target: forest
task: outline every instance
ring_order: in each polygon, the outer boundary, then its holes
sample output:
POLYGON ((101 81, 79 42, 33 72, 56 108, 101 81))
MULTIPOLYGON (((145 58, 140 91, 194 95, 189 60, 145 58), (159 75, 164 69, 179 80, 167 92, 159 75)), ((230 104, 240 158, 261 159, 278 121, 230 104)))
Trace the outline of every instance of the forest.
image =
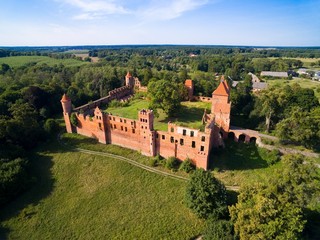
MULTIPOLYGON (((259 75, 260 71, 282 71, 297 70, 305 65, 299 58, 314 58, 315 67, 320 57, 320 48, 279 48, 275 49, 244 47, 178 46, 122 46, 106 47, 92 46, 86 48, 90 57, 99 57, 99 62, 87 64, 80 66, 66 66, 61 63, 52 65, 40 64, 33 62, 17 67, 13 67, 3 62, 0 67, 0 205, 4 205, 29 188, 34 179, 30 174, 28 162, 29 158, 28 152, 42 142, 52 138, 59 130, 59 121, 62 112, 60 99, 65 92, 71 99, 74 106, 78 106, 105 96, 110 90, 124 85, 124 77, 129 70, 133 76, 138 77, 143 85, 154 89, 156 85, 171 86, 168 90, 181 87, 186 79, 192 79, 195 85, 194 95, 209 96, 218 85, 220 78, 223 74, 232 87, 232 81, 239 81, 239 84, 231 89, 232 112, 231 123, 238 126, 264 131, 278 137, 283 144, 290 144, 301 145, 314 151, 320 151, 320 107, 319 100, 315 95, 315 91, 320 91, 320 86, 316 89, 304 88, 297 84, 271 87, 259 93, 252 93, 252 80, 249 72, 259 75)), ((72 58, 82 61, 73 54, 63 52, 76 47, 53 48, 9 48, 0 49, 0 58, 18 56, 47 56, 58 59, 72 58)), ((233 219, 237 210, 233 209, 233 219)), ((180 110, 176 107, 173 112, 180 110)))

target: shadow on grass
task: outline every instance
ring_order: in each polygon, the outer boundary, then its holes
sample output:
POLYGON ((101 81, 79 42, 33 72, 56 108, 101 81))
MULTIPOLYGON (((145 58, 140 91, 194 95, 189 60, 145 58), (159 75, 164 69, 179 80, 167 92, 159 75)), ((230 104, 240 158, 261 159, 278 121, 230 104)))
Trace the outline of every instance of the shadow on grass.
POLYGON ((66 151, 60 149, 58 143, 45 143, 32 152, 28 153, 29 165, 27 170, 31 179, 26 191, 18 196, 17 197, 1 207, 0 216, 1 225, 0 226, 0 239, 7 239, 11 230, 3 226, 2 222, 18 216, 21 220, 29 218, 36 213, 28 211, 28 206, 36 205, 43 199, 50 195, 54 187, 54 178, 53 180, 51 169, 53 165, 52 158, 43 154, 43 151, 58 152, 66 151))
POLYGON ((253 144, 241 143, 234 142, 231 140, 227 140, 225 143, 226 148, 216 148, 211 151, 209 159, 209 169, 230 170, 238 170, 255 169, 264 168, 268 167, 268 162, 261 157, 257 147, 253 144))

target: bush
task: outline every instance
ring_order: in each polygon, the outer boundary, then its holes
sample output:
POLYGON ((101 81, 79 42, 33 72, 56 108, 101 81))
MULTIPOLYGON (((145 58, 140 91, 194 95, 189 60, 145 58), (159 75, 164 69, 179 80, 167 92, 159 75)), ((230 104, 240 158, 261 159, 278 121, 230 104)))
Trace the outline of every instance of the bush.
POLYGON ((160 155, 158 155, 150 159, 149 164, 150 166, 155 167, 161 164, 162 158, 160 155))
POLYGON ((72 113, 70 119, 70 121, 73 126, 77 126, 78 124, 78 120, 76 114, 77 113, 72 113))
POLYGON ((258 150, 260 155, 267 163, 270 166, 280 161, 281 157, 281 155, 280 151, 276 149, 272 150, 271 151, 263 148, 259 148, 258 150))
POLYGON ((59 125, 57 121, 53 119, 47 119, 44 125, 44 130, 49 134, 53 134, 58 132, 59 130, 59 125))
POLYGON ((179 168, 179 170, 184 171, 187 173, 191 172, 191 171, 195 170, 195 167, 192 162, 189 158, 188 158, 184 160, 181 164, 179 168))
POLYGON ((176 170, 178 167, 180 162, 174 157, 169 157, 165 162, 165 167, 171 170, 176 170))
POLYGON ((23 190, 25 189, 27 181, 27 175, 25 170, 26 162, 26 161, 20 158, 11 161, 3 159, 0 159, 0 205, 1 205, 6 202, 7 202, 14 197, 23 190))
POLYGON ((218 220, 214 218, 209 218, 206 223, 206 227, 203 234, 203 239, 206 240, 231 240, 235 239, 233 235, 234 235, 233 230, 233 225, 231 221, 223 220, 218 220))

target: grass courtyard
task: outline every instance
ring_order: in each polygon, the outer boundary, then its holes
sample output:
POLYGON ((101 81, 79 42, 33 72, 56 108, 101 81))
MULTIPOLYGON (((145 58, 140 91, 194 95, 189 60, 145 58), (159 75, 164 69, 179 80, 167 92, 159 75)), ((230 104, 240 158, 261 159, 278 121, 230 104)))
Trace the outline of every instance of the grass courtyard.
MULTIPOLYGON (((182 102, 182 106, 181 111, 178 112, 175 117, 168 117, 162 110, 158 110, 159 116, 155 118, 154 124, 154 128, 157 130, 167 131, 168 128, 167 123, 170 121, 178 125, 196 129, 203 129, 204 127, 201 121, 205 108, 209 113, 211 108, 211 103, 199 102, 182 102)), ((134 119, 138 119, 138 111, 143 109, 147 109, 149 105, 148 101, 144 99, 136 99, 129 102, 129 106, 123 107, 107 108, 105 112, 111 113, 118 116, 134 119)))

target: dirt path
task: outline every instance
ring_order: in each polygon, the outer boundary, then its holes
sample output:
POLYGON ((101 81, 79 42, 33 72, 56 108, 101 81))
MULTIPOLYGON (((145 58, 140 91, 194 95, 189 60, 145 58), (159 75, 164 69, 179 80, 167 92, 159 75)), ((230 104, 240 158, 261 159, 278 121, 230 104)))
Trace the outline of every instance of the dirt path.
MULTIPOLYGON (((190 179, 185 177, 184 177, 166 172, 143 164, 122 156, 114 154, 102 152, 89 150, 81 148, 72 148, 73 151, 75 151, 87 154, 112 158, 118 160, 126 162, 134 166, 153 173, 172 178, 178 180, 187 181, 190 179)), ((67 143, 62 142, 61 135, 60 133, 57 138, 59 143, 66 147, 71 148, 71 147, 66 144, 67 143)), ((227 186, 225 187, 229 190, 235 191, 239 191, 239 186, 227 186)))

